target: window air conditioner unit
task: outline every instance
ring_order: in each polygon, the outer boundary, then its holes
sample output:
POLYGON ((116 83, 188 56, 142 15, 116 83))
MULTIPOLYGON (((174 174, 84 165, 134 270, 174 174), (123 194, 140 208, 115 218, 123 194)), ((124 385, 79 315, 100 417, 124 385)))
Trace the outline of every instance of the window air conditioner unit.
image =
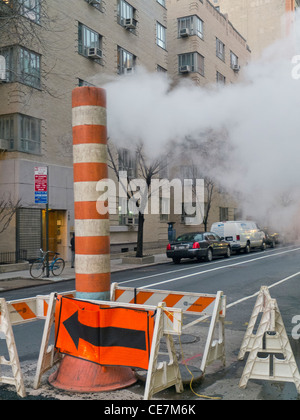
POLYGON ((7 150, 9 147, 8 148, 9 144, 7 139, 0 139, 0 150, 7 150))
POLYGON ((240 66, 238 65, 233 65, 233 69, 235 72, 239 72, 240 70, 240 66))
POLYGON ((130 216, 126 216, 125 219, 125 224, 128 226, 138 226, 138 217, 130 216))
POLYGON ((182 66, 179 68, 179 72, 182 73, 189 73, 191 71, 191 67, 188 65, 184 65, 186 66, 182 66))
POLYGON ((190 36, 190 32, 189 28, 183 28, 185 29, 181 29, 180 32, 180 37, 186 37, 190 36))
POLYGON ((124 74, 132 74, 134 71, 133 67, 127 67, 129 68, 124 68, 124 74))
POLYGON ((131 18, 126 18, 128 19, 125 19, 124 23, 124 27, 127 29, 136 29, 137 23, 135 19, 131 18))
POLYGON ((98 48, 89 48, 88 51, 88 57, 95 59, 103 58, 102 57, 102 50, 98 48))

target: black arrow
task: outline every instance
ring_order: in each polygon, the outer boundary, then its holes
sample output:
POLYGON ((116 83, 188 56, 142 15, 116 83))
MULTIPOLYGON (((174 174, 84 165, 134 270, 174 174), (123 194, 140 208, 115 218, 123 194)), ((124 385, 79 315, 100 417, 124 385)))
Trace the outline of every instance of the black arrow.
POLYGON ((80 323, 78 317, 78 310, 72 316, 63 322, 63 324, 67 330, 77 349, 79 344, 79 338, 97 347, 114 347, 116 346, 142 350, 146 350, 146 336, 145 331, 121 328, 117 327, 91 327, 80 323))

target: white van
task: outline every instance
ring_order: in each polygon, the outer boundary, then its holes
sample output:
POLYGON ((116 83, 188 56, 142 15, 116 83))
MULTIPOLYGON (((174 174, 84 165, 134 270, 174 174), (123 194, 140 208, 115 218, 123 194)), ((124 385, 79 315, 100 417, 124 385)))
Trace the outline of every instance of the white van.
POLYGON ((262 231, 260 229, 255 222, 251 221, 227 221, 225 222, 220 222, 214 223, 211 227, 211 231, 223 238, 231 244, 232 251, 240 252, 242 249, 246 253, 250 252, 251 248, 260 248, 264 251, 266 247, 265 238, 265 233, 262 231))

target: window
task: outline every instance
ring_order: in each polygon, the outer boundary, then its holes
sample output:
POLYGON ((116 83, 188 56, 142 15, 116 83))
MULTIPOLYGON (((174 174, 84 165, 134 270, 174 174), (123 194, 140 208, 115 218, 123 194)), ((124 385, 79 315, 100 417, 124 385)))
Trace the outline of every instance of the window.
POLYGON ((102 0, 96 0, 92 2, 88 0, 87 0, 91 6, 92 6, 100 11, 102 11, 102 0))
POLYGON ((186 29, 189 31, 189 35, 196 35, 201 38, 203 38, 203 22, 198 16, 194 15, 195 16, 191 16, 178 19, 178 36, 180 37, 182 32, 181 31, 186 29))
POLYGON ((136 158, 135 153, 132 153, 129 149, 123 148, 122 148, 118 150, 118 163, 119 171, 125 171, 127 172, 127 176, 130 180, 130 178, 134 178, 136 175, 136 158))
POLYGON ((219 220, 222 221, 227 221, 229 220, 228 215, 228 208, 226 208, 220 207, 219 210, 219 220))
POLYGON ((14 46, 12 47, 7 47, 0 50, 0 54, 4 56, 6 61, 6 73, 8 82, 19 82, 36 88, 40 88, 41 81, 40 72, 40 55, 20 46, 14 46))
POLYGON ((40 56, 37 54, 24 48, 20 48, 19 62, 20 76, 20 81, 30 86, 35 87, 40 87, 40 56))
POLYGON ((231 51, 230 52, 230 64, 232 69, 236 68, 237 65, 238 67, 239 61, 239 60, 237 56, 231 51))
MULTIPOLYGON (((133 19, 135 25, 135 27, 137 23, 135 19, 135 8, 134 8, 128 3, 124 0, 118 0, 118 6, 117 15, 118 23, 124 27, 126 19, 133 19)), ((134 31, 134 28, 129 29, 130 31, 134 31)))
POLYGON ((167 70, 161 66, 159 65, 157 65, 157 72, 166 73, 167 73, 167 70))
POLYGON ((0 3, 5 3, 10 7, 12 8, 14 14, 19 14, 36 23, 40 23, 41 5, 41 0, 0 0, 0 3))
POLYGON ((118 47, 118 74, 124 74, 132 72, 135 65, 136 58, 135 56, 124 49, 120 47, 118 47))
POLYGON ((217 38, 216 39, 216 54, 221 60, 225 61, 225 44, 217 38))
POLYGON ((160 197, 160 221, 163 222, 168 222, 169 218, 170 208, 170 198, 168 197, 160 197))
POLYGON ((204 76, 204 57, 195 51, 194 53, 190 53, 184 54, 179 55, 179 72, 181 72, 182 67, 189 66, 191 72, 197 72, 204 76))
POLYGON ((157 30, 157 39, 156 41, 158 46, 162 47, 160 48, 166 49, 166 28, 159 23, 157 21, 157 26, 156 24, 157 30))
POLYGON ((89 48, 94 48, 101 49, 102 38, 100 34, 92 30, 84 25, 80 23, 78 23, 78 53, 79 53, 85 56, 88 56, 88 52, 89 48))
POLYGON ((20 4, 20 14, 33 21, 36 23, 40 23, 40 8, 41 10, 40 0, 19 0, 20 4))
POLYGON ((19 150, 26 152, 35 153, 40 153, 40 121, 34 118, 29 117, 25 115, 19 115, 20 125, 20 146, 19 150))
POLYGON ((217 71, 216 77, 218 85, 219 84, 226 84, 226 77, 222 75, 222 74, 217 71))
POLYGON ((36 154, 40 154, 41 134, 41 120, 22 114, 10 114, 12 115, 0 116, 0 138, 5 138, 8 142, 9 150, 16 150, 29 153, 36 154))
POLYGON ((87 86, 91 86, 93 87, 96 86, 82 79, 78 78, 78 86, 80 87, 87 86))
POLYGON ((0 119, 0 139, 5 139, 8 145, 8 150, 10 150, 14 148, 14 119, 12 115, 7 115, 9 116, 1 116, 0 119))

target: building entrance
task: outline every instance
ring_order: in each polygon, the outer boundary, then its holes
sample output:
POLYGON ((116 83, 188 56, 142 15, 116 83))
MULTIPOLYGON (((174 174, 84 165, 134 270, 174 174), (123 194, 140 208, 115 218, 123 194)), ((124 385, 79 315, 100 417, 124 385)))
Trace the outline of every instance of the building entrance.
MULTIPOLYGON (((67 228, 67 210, 55 210, 49 209, 48 213, 49 215, 49 226, 48 230, 49 240, 49 250, 54 252, 58 252, 63 259, 67 260, 68 258, 67 228)), ((43 250, 46 250, 46 210, 42 210, 42 238, 43 250)))

